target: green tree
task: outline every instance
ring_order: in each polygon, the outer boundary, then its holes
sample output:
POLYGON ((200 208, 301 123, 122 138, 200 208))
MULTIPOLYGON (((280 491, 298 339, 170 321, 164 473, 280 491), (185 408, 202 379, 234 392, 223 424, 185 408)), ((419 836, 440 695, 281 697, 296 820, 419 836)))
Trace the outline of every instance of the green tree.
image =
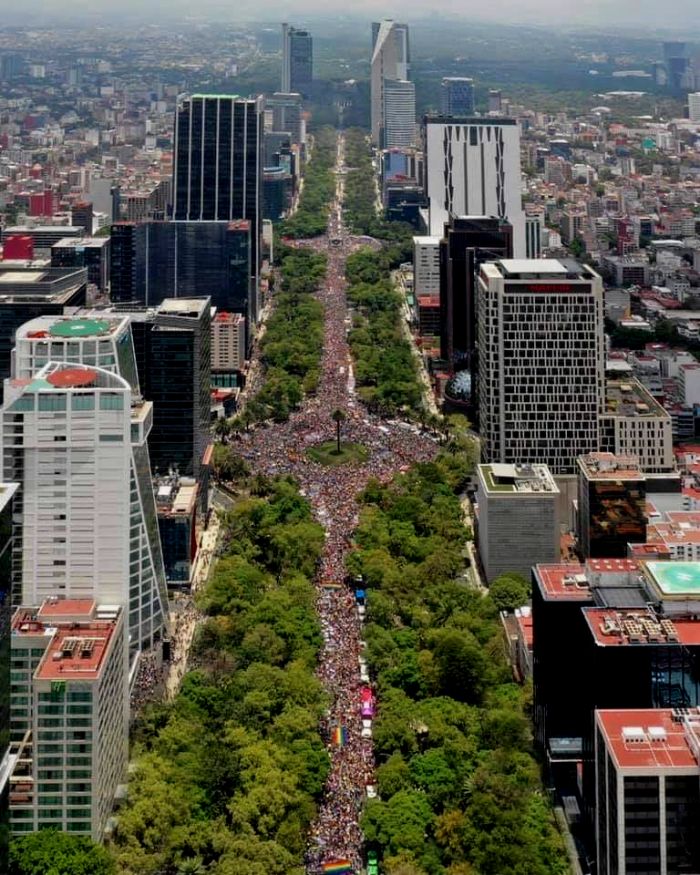
POLYGON ((47 829, 13 838, 10 845, 9 875, 112 875, 117 871, 108 851, 94 843, 88 838, 47 829))
POLYGON ((501 575, 492 582, 489 587, 489 594, 496 607, 501 611, 512 611, 528 603, 531 595, 531 589, 527 580, 520 575, 514 573, 501 575))

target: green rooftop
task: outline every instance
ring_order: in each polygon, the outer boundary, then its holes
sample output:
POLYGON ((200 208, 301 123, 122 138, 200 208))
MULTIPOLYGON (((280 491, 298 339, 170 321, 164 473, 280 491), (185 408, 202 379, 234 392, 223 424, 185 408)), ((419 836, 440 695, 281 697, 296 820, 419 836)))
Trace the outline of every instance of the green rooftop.
POLYGON ((108 334, 110 330, 110 323, 104 320, 86 319, 76 319, 57 322, 56 324, 52 325, 49 332, 51 336, 67 338, 83 338, 108 334))
POLYGON ((666 561, 654 561, 646 563, 646 567, 656 586, 663 594, 671 596, 685 595, 692 596, 700 596, 700 562, 666 561))

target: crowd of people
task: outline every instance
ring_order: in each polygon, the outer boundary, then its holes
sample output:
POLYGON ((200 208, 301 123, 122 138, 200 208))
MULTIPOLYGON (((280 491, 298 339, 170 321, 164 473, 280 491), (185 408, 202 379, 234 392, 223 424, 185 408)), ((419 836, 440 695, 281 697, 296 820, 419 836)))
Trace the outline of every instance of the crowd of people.
POLYGON ((369 414, 356 397, 350 352, 346 337, 350 324, 346 299, 345 258, 359 244, 346 235, 337 202, 331 210, 327 236, 303 243, 328 254, 326 280, 317 293, 325 308, 325 327, 321 377, 317 391, 284 423, 257 427, 236 437, 237 450, 255 471, 270 475, 289 473, 295 476, 326 532, 325 547, 317 576, 317 606, 324 639, 317 672, 329 695, 330 706, 323 729, 327 739, 331 766, 324 797, 311 832, 306 862, 308 875, 319 875, 329 861, 348 860, 356 874, 362 866, 361 810, 375 772, 371 738, 362 738, 360 658, 363 648, 361 623, 352 591, 346 584, 345 560, 358 519, 357 497, 372 476, 385 481, 414 462, 430 460, 436 453, 435 440, 406 423, 388 422, 369 414), (335 424, 330 415, 337 409, 343 410, 342 439, 363 445, 368 451, 367 458, 336 467, 322 465, 307 458, 306 448, 335 437, 335 424))
POLYGON ((136 677, 132 688, 130 702, 132 715, 138 713, 144 705, 155 700, 162 695, 165 674, 165 670, 162 659, 162 652, 159 647, 150 651, 141 652, 136 677))

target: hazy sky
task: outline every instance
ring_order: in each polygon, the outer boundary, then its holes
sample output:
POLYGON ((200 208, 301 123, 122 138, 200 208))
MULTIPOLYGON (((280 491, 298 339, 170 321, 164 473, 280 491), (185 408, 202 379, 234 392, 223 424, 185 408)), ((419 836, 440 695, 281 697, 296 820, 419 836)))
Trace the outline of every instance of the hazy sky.
POLYGON ((349 5, 346 0, 223 0, 198 0, 194 4, 189 0, 121 0, 116 4, 109 0, 27 0, 20 4, 0 0, 0 8, 4 21, 39 26, 45 21, 81 15, 91 19, 117 20, 129 14, 162 21, 164 16, 193 15, 233 21, 298 19, 317 14, 328 16, 334 13, 368 19, 389 16, 406 20, 443 14, 488 21, 554 23, 559 24, 628 25, 633 29, 660 27, 681 30, 689 28, 696 32, 700 29, 700 0, 487 0, 413 0, 355 0, 349 5))

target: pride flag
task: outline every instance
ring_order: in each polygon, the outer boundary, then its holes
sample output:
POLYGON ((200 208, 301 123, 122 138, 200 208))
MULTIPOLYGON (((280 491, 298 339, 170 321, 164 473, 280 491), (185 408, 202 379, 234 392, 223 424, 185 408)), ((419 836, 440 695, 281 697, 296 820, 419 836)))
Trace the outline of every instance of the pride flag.
POLYGON ((337 859, 323 864, 323 870, 326 875, 353 875, 352 866, 349 860, 345 859, 337 859))
POLYGON ((332 736, 332 742, 335 746, 343 748, 347 744, 348 736, 348 731, 346 727, 337 726, 333 729, 332 736))

